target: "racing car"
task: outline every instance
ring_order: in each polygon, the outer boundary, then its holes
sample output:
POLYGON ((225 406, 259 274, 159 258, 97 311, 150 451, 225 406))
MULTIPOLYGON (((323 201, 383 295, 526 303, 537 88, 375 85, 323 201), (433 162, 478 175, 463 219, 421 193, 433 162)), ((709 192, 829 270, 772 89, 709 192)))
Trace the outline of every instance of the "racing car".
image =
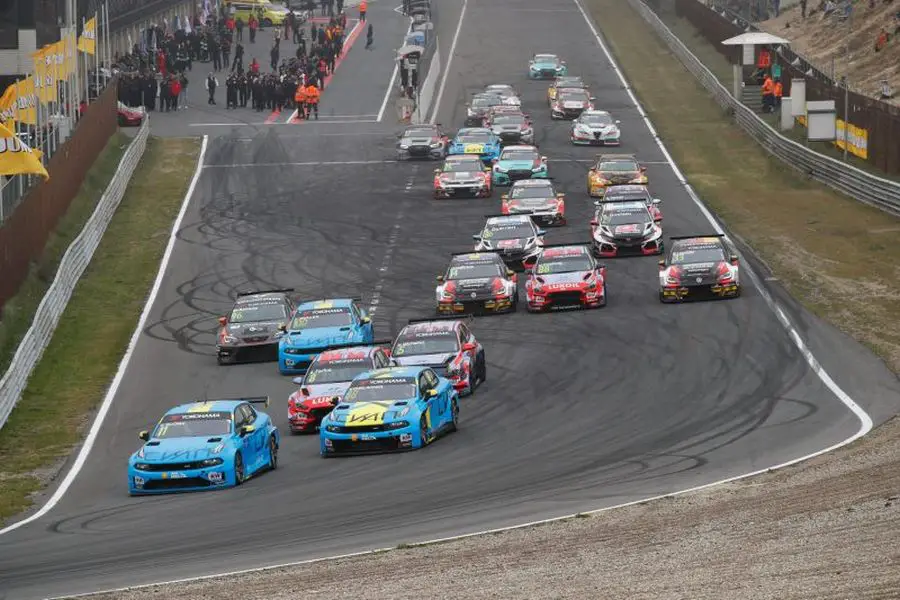
POLYGON ((243 398, 207 400, 179 405, 167 411, 152 430, 140 432, 139 437, 145 443, 128 459, 128 488, 131 495, 154 494, 181 491, 193 491, 228 488, 239 485, 254 475, 277 467, 280 433, 268 415, 255 409, 254 405, 268 406, 269 397, 249 397, 243 398))
POLYGON ((594 110, 593 102, 595 98, 589 95, 588 91, 584 89, 568 88, 558 88, 557 97, 551 104, 551 118, 556 120, 561 119, 573 119, 577 118, 585 111, 590 111, 594 110))
POLYGON ((739 297, 741 292, 739 259, 735 251, 722 235, 703 235, 670 237, 670 245, 667 257, 659 262, 659 300, 664 303, 678 302, 686 300, 700 300, 739 297))
POLYGON ((492 176, 492 181, 495 186, 511 185, 515 181, 525 179, 538 178, 545 179, 549 177, 547 157, 541 155, 536 147, 528 145, 513 145, 504 147, 497 159, 493 161, 492 176))
POLYGON ((482 125, 485 116, 490 108, 494 106, 503 105, 503 100, 500 95, 492 93, 480 93, 474 95, 471 101, 466 104, 467 113, 465 122, 465 126, 470 127, 477 127, 482 125))
POLYGON ((320 431, 320 452, 323 457, 354 454, 364 454, 419 449, 429 444, 442 435, 456 431, 458 424, 458 394, 447 379, 438 375, 429 367, 409 366, 373 370, 354 379, 340 403, 323 419, 320 431))
POLYGON ((513 86, 506 84, 493 84, 486 86, 484 93, 491 94, 495 94, 501 97, 503 106, 504 105, 516 107, 521 107, 521 101, 518 93, 513 86))
POLYGON ((588 245, 557 244, 545 246, 533 267, 527 270, 526 288, 527 306, 529 312, 539 312, 570 308, 596 308, 605 306, 607 301, 606 266, 597 263, 592 255, 588 245))
POLYGON ((529 79, 549 79, 567 75, 568 71, 565 61, 561 60, 557 55, 544 53, 533 55, 529 62, 528 75, 529 79))
POLYGON ((282 289, 248 291, 239 293, 230 313, 218 319, 219 329, 216 339, 217 364, 231 364, 246 358, 265 358, 273 361, 276 356, 278 342, 283 333, 280 328, 287 322, 294 309, 293 302, 288 294, 294 289, 282 289))
POLYGON ((120 127, 136 127, 141 125, 147 113, 145 107, 130 107, 121 102, 117 102, 117 122, 120 127))
POLYGON ((453 255, 446 273, 437 277, 438 285, 435 290, 437 307, 437 312, 441 314, 501 312, 515 312, 518 306, 517 275, 509 269, 496 251, 483 251, 475 253, 458 253, 453 255))
POLYGON ((501 147, 500 139, 489 129, 481 127, 459 129, 451 144, 449 154, 454 155, 464 154, 477 156, 486 164, 500 157, 501 147))
POLYGON ((497 250, 505 263, 513 270, 522 270, 533 264, 540 252, 543 242, 545 231, 537 227, 529 215, 500 215, 487 215, 485 224, 481 232, 472 236, 476 241, 474 249, 478 253, 487 250, 497 250))
POLYGON ((620 137, 619 120, 614 120, 608 111, 589 110, 583 112, 572 124, 572 129, 570 138, 572 143, 578 145, 593 145, 616 146, 620 145, 620 137))
POLYGON ((566 225, 565 208, 565 194, 556 191, 551 181, 545 179, 517 180, 508 193, 501 196, 501 214, 527 214, 535 221, 543 225, 566 225))
POLYGON ((449 138, 439 124, 437 125, 417 125, 409 127, 398 135, 399 139, 397 145, 397 160, 422 159, 440 160, 446 156, 448 148, 449 138))
POLYGON ((564 76, 560 77, 557 77, 553 83, 548 87, 547 97, 548 99, 548 106, 552 106, 557 96, 558 90, 563 88, 576 89, 588 89, 588 85, 583 80, 580 76, 564 76))
POLYGON ((371 344, 374 338, 373 324, 367 313, 356 299, 333 299, 308 302, 299 305, 290 321, 283 329, 284 333, 279 342, 279 370, 281 374, 304 373, 315 356, 327 348, 337 344, 371 344))
POLYGON ((662 201, 658 198, 653 198, 647 185, 628 184, 606 187, 603 192, 601 202, 615 202, 628 200, 633 201, 642 201, 647 207, 654 221, 658 223, 662 221, 663 217, 660 207, 662 201))
POLYGON ((646 167, 642 166, 633 154, 598 154, 587 175, 587 191, 589 196, 596 197, 602 196, 606 187, 615 185, 632 184, 647 185, 646 167))
POLYGON ((485 120, 485 127, 490 128, 500 139, 502 144, 534 144, 534 132, 533 125, 528 116, 520 112, 504 111, 499 112, 491 111, 485 120))
POLYGON ((461 395, 473 395, 478 386, 486 380, 486 362, 484 349, 469 329, 475 319, 470 315, 459 315, 410 320, 397 337, 392 348, 392 359, 395 364, 401 366, 429 366, 440 376, 449 379, 454 389, 461 395))
POLYGON ((301 387, 288 398, 288 419, 291 433, 313 432, 317 430, 323 417, 333 409, 338 399, 343 396, 353 379, 366 371, 391 365, 389 349, 393 340, 373 342, 371 346, 355 345, 332 346, 326 349, 313 360, 304 376, 296 378, 293 381, 301 387))
POLYGON ((434 170, 434 195, 436 199, 457 197, 467 195, 478 197, 491 197, 493 188, 490 169, 486 169, 484 164, 479 157, 465 154, 448 156, 441 167, 434 170))
POLYGON ((658 221, 654 220, 649 208, 643 200, 623 200, 595 202, 596 210, 591 223, 591 244, 594 255, 600 257, 615 257, 627 254, 648 255, 661 254, 664 250, 664 243, 662 237, 662 229, 658 221))

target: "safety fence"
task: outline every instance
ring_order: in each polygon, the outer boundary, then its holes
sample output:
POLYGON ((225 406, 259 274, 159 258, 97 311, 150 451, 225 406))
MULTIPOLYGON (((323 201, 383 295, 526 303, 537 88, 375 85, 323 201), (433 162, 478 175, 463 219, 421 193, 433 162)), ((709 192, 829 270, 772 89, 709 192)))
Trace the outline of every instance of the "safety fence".
POLYGON ((81 232, 67 249, 59 265, 54 279, 38 307, 32 324, 21 341, 9 367, 0 381, 0 430, 5 425, 10 414, 21 397, 32 373, 50 342, 78 282, 91 260, 105 232, 123 197, 132 176, 144 153, 150 129, 148 117, 124 154, 113 178, 81 232))
POLYGON ((734 98, 730 91, 723 86, 711 71, 707 68, 642 0, 628 0, 629 4, 641 15, 667 45, 689 72, 693 74, 719 105, 733 116, 737 124, 767 151, 795 169, 816 180, 859 201, 900 216, 900 183, 874 176, 845 163, 815 152, 806 147, 783 136, 766 123, 753 111, 734 98))

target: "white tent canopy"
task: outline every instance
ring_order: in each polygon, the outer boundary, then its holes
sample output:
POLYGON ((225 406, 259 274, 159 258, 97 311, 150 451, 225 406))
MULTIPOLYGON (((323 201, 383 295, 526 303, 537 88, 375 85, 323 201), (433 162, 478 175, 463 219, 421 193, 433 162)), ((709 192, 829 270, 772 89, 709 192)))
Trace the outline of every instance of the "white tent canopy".
POLYGON ((721 43, 728 46, 755 45, 790 45, 790 41, 780 37, 763 32, 748 32, 723 41, 721 43))

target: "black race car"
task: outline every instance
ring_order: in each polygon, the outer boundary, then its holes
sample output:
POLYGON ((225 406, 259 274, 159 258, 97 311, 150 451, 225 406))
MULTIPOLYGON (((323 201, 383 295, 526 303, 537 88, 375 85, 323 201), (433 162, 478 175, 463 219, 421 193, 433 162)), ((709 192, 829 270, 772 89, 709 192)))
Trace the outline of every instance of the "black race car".
POLYGON ((441 314, 456 314, 484 312, 514 312, 518 306, 517 275, 509 269, 496 251, 483 251, 472 253, 458 253, 453 255, 446 274, 437 277, 436 298, 437 312, 441 314))
POLYGON ((411 126, 398 135, 398 139, 396 151, 398 160, 423 159, 438 160, 444 158, 447 154, 449 138, 440 124, 432 125, 427 124, 411 126))
POLYGON ((513 270, 523 270, 534 263, 541 251, 545 231, 537 227, 529 215, 487 215, 483 230, 478 234, 472 235, 476 242, 474 250, 478 252, 496 250, 507 265, 513 270))
POLYGON ((735 251, 722 235, 671 237, 667 258, 659 261, 659 300, 665 303, 682 301, 738 297, 741 292, 739 260, 735 251))
POLYGON ((229 315, 220 317, 218 321, 220 326, 216 341, 217 359, 219 364, 232 364, 242 359, 258 359, 277 360, 278 341, 284 332, 279 328, 288 322, 296 306, 288 294, 294 289, 281 289, 243 292, 239 294, 229 315))

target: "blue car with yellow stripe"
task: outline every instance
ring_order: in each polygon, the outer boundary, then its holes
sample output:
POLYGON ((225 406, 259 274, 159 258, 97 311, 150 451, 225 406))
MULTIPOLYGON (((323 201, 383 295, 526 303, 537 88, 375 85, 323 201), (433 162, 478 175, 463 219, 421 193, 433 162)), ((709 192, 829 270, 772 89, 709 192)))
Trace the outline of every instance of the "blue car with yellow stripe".
POLYGON ((221 489, 239 485, 249 478, 261 472, 277 468, 280 434, 268 414, 256 410, 255 405, 268 406, 269 397, 248 397, 242 398, 207 400, 176 406, 167 412, 151 431, 143 431, 138 435, 144 442, 141 448, 130 457, 128 463, 128 488, 131 495, 157 494, 181 491, 195 491, 221 489))
POLYGON ((323 457, 411 450, 422 448, 443 435, 457 430, 459 409, 458 394, 449 380, 437 375, 433 369, 425 366, 379 368, 357 376, 342 398, 336 398, 337 406, 322 421, 320 428, 320 452, 323 457))
POLYGON ((477 155, 485 164, 489 164, 500 156, 501 148, 501 139, 488 128, 475 127, 477 128, 465 128, 458 130, 456 137, 450 142, 449 155, 477 155))
POLYGON ((355 344, 368 345, 374 341, 374 329, 369 315, 357 300, 344 298, 307 302, 299 304, 289 323, 283 327, 278 349, 278 368, 282 375, 304 373, 315 357, 329 347, 355 344))

